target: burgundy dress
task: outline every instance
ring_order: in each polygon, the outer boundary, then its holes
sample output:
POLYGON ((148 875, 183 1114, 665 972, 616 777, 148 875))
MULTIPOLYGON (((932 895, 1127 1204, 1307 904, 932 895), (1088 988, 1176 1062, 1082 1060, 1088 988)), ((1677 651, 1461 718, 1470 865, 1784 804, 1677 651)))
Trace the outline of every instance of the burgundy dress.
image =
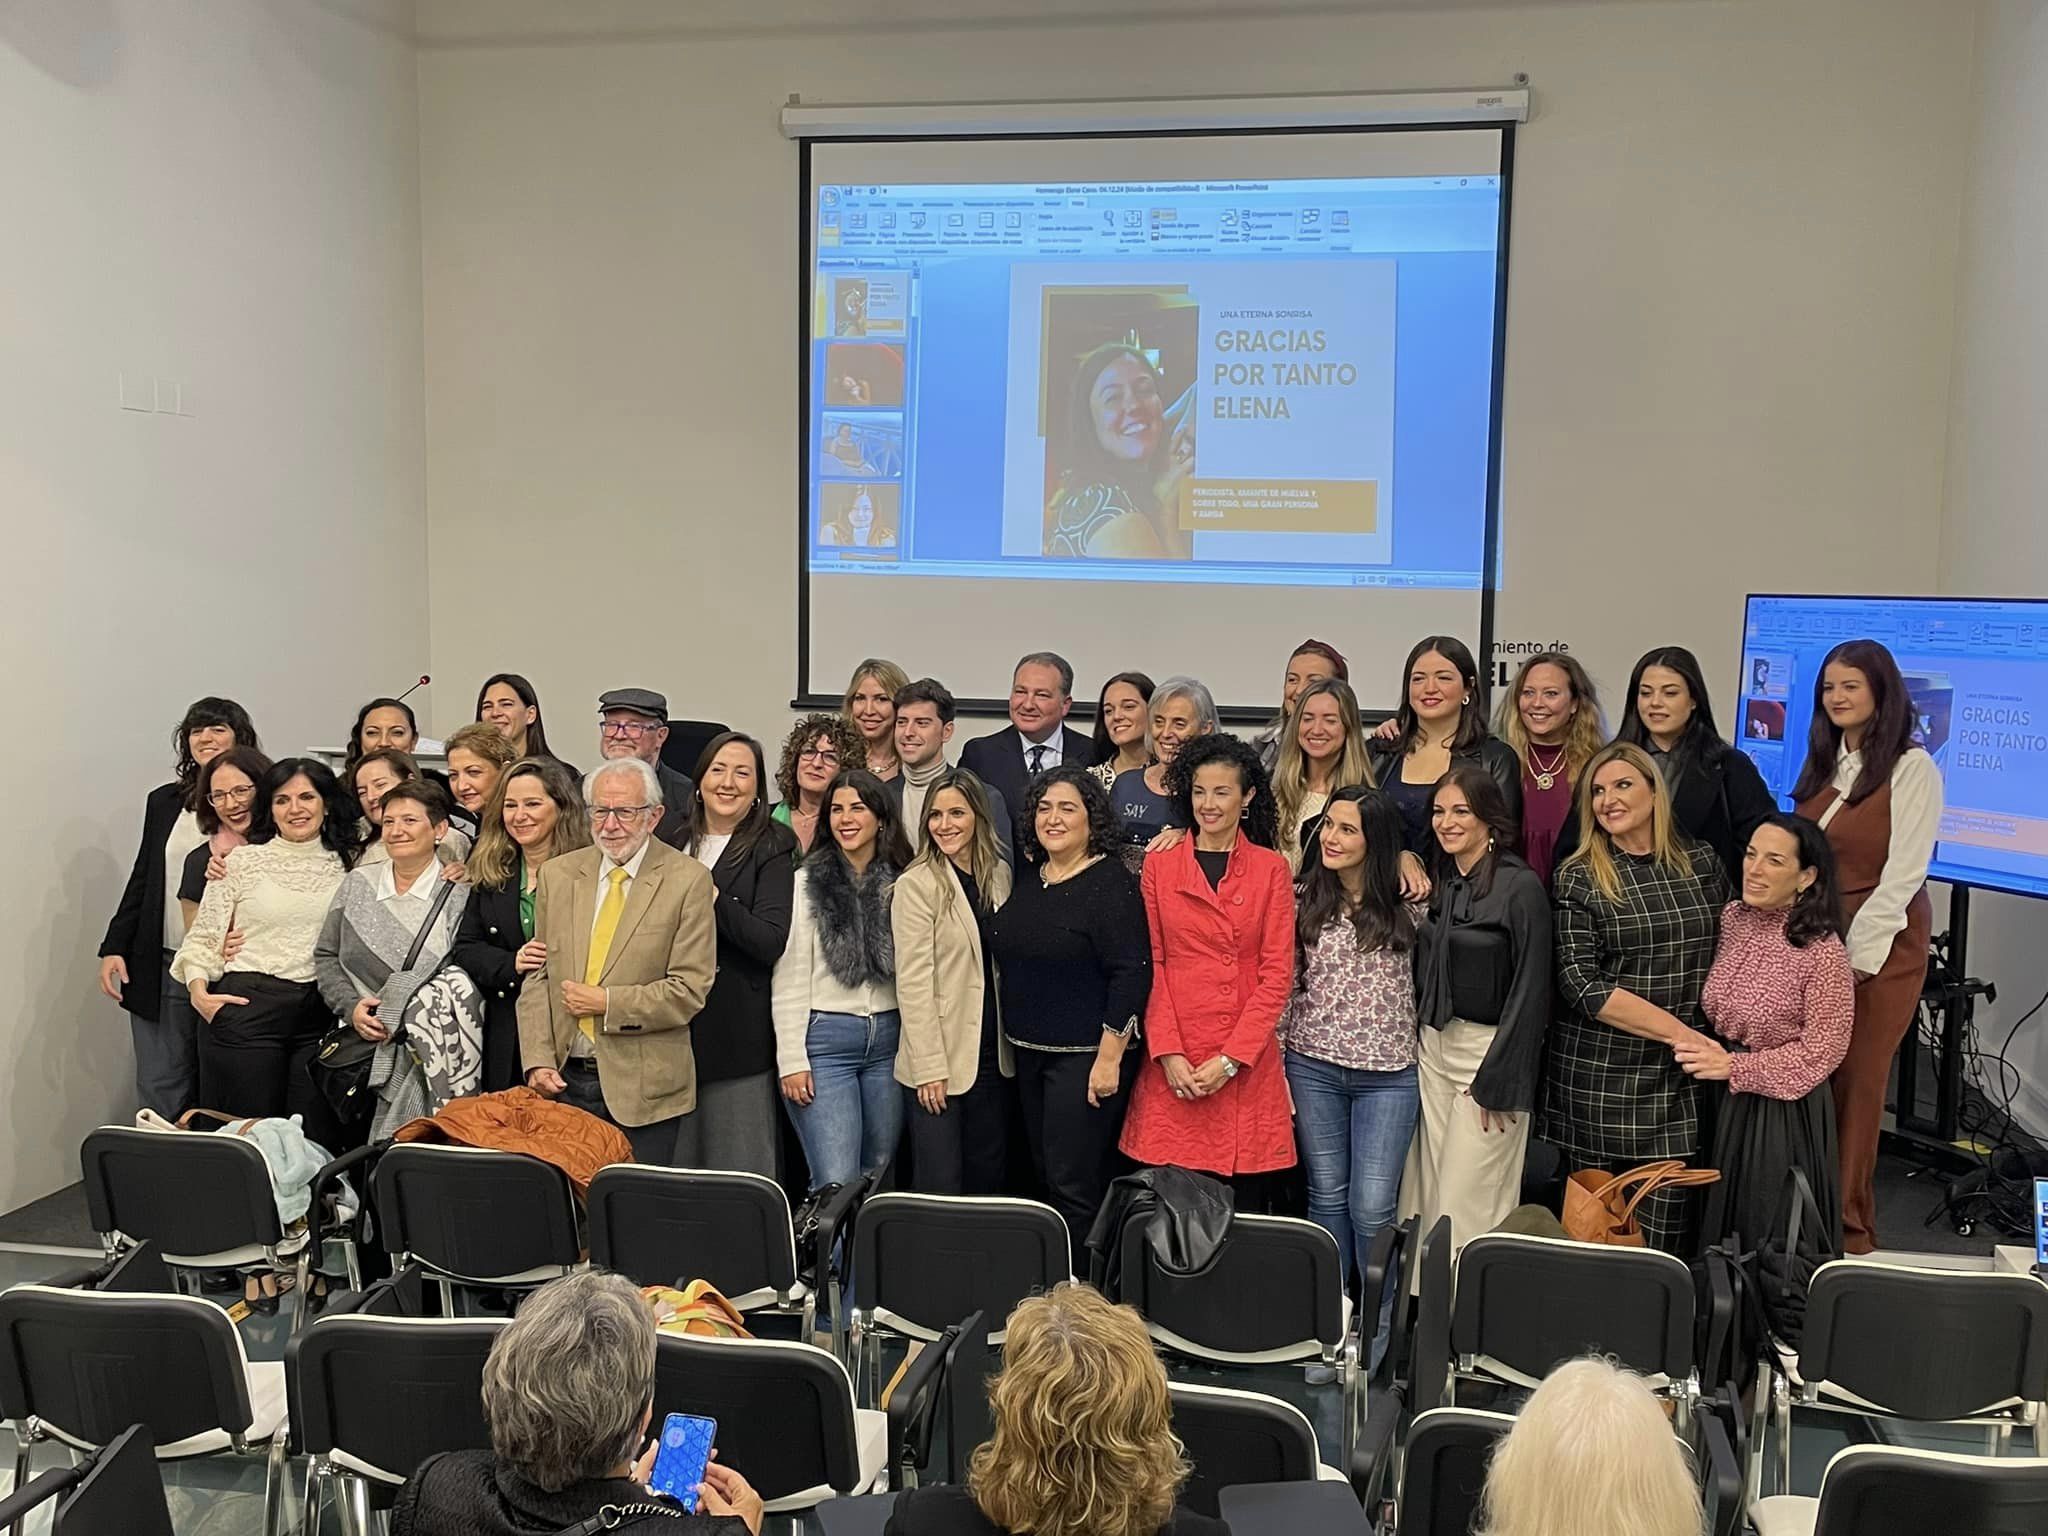
POLYGON ((1564 825, 1574 806, 1574 788, 1564 773, 1561 759, 1549 788, 1541 788, 1533 771, 1525 765, 1523 772, 1523 813, 1518 851, 1548 890, 1550 886, 1557 843, 1564 825))

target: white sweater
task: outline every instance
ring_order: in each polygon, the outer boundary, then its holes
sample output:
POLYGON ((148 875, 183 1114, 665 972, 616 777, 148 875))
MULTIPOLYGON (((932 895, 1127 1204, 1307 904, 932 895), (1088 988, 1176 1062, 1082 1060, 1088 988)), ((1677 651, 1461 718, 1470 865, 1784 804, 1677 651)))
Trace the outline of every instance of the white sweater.
POLYGON ((315 980, 314 951, 325 917, 345 874, 339 858, 317 840, 296 844, 279 836, 266 843, 239 846, 227 853, 223 878, 208 883, 198 913, 172 964, 173 979, 187 986, 195 976, 216 982, 228 968, 221 959, 221 946, 230 927, 242 929, 246 940, 232 969, 303 983, 315 980))
POLYGON ((898 1009, 893 981, 848 987, 833 977, 818 949, 818 933, 807 882, 808 869, 798 868, 788 943, 774 968, 771 1005, 777 1045, 778 1074, 785 1077, 811 1070, 807 1050, 808 1025, 813 1012, 848 1014, 863 1017, 898 1009))

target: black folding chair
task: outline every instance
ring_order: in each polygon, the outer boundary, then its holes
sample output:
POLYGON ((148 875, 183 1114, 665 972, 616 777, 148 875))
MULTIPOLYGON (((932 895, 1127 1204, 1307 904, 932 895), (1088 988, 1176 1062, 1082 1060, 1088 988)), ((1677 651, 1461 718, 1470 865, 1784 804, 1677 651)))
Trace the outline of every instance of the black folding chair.
POLYGON ((1813 1275, 1797 1359, 1780 1356, 1771 1389, 1779 1443, 1779 1493, 1789 1492, 1793 1406, 1924 1424, 1962 1425, 1983 1429, 1991 1454, 2005 1453, 2015 1424, 2031 1424, 2038 1455, 2048 1408, 2048 1287, 2032 1276, 1916 1267, 1854 1258, 1825 1263, 1813 1275))
POLYGON ((1507 1414, 1452 1408, 1434 1408, 1418 1414, 1410 1425, 1403 1453, 1396 1528, 1399 1536, 1468 1536, 1480 1506, 1488 1462, 1496 1442, 1511 1429, 1515 1420, 1507 1414))
POLYGON ((674 1411, 706 1416, 717 1420, 716 1447, 722 1460, 742 1470, 773 1514, 807 1511, 833 1497, 875 1491, 885 1485, 889 1456, 889 1425, 885 1413, 856 1408, 851 1378, 835 1354, 807 1343, 665 1334, 658 1339, 654 1412, 657 1418, 674 1411))
POLYGON ((864 1403, 879 1395, 882 1341, 886 1338, 931 1342, 948 1324, 972 1312, 981 1314, 990 1344, 1002 1344, 1009 1317, 1019 1301, 1071 1278, 1067 1228, 1057 1211, 1037 1201, 998 1197, 962 1197, 890 1192, 868 1197, 855 1219, 853 1271, 858 1295, 848 1334, 849 1357, 864 1403))
POLYGON ((1962 1536, 2039 1536, 2048 1529, 2048 1459, 1981 1457, 1890 1447, 1856 1446, 1837 1452, 1826 1466, 1817 1500, 1783 1495, 1762 1499, 1751 1511, 1757 1536, 1962 1536))
POLYGON ((1408 1284, 1412 1265, 1416 1262, 1418 1218, 1412 1217, 1399 1225, 1382 1228, 1371 1245, 1362 1278, 1360 1332, 1362 1346, 1368 1329, 1376 1329, 1376 1307, 1392 1296, 1388 1344, 1382 1358, 1365 1381, 1361 1422, 1348 1468, 1357 1498, 1370 1510, 1382 1500, 1385 1479, 1394 1462, 1396 1440, 1412 1400, 1416 1309, 1408 1284))
POLYGON ((566 1173, 534 1156, 464 1146, 405 1144, 392 1146, 378 1159, 372 1179, 372 1199, 383 1242, 395 1269, 415 1260, 439 1290, 444 1316, 455 1313, 453 1286, 520 1291, 533 1289, 576 1268, 583 1260, 577 1200, 566 1173))
MULTIPOLYGON (((788 1197, 776 1181, 752 1173, 662 1168, 621 1163, 600 1170, 591 1183, 587 1203, 591 1263, 624 1274, 640 1285, 678 1285, 697 1278, 710 1282, 744 1315, 767 1313, 794 1319, 799 1338, 809 1340, 815 1328, 818 1293, 801 1279, 788 1197)), ((861 1194, 858 1182, 846 1185, 819 1215, 813 1274, 831 1276, 838 1225, 861 1194)), ((830 1281, 827 1299, 837 1301, 830 1281)), ((829 1307, 836 1323, 840 1308, 829 1307)))
POLYGON ((262 1536, 274 1536, 281 1507, 287 1445, 284 1367, 276 1362, 249 1362, 236 1329, 221 1306, 199 1298, 175 1295, 131 1295, 23 1284, 0 1293, 0 1416, 15 1421, 18 1443, 14 1487, 23 1487, 35 1445, 51 1440, 81 1452, 108 1446, 133 1424, 147 1427, 158 1460, 179 1460, 223 1454, 266 1458, 262 1536))
POLYGON ((1304 1219, 1238 1214, 1212 1263, 1198 1276, 1169 1274, 1154 1258, 1141 1221, 1126 1222, 1122 1229, 1122 1299, 1138 1308, 1154 1340, 1179 1356, 1213 1365, 1252 1367, 1280 1364, 1328 1367, 1336 1376, 1341 1399, 1344 1465, 1349 1467, 1355 1443, 1359 1403, 1359 1342, 1344 1284, 1345 1263, 1327 1229, 1304 1219))
POLYGON ((1255 1392, 1174 1381, 1169 1385, 1174 1433, 1181 1440, 1193 1471, 1179 1501, 1200 1514, 1217 1515, 1219 1493, 1235 1485, 1328 1481, 1345 1485, 1345 1497, 1357 1507, 1343 1471, 1324 1465, 1313 1426, 1299 1409, 1278 1398, 1255 1392))
POLYGON ((285 1366, 294 1450, 308 1458, 302 1508, 306 1536, 316 1536, 320 1503, 332 1484, 337 1500, 346 1496, 356 1512, 355 1531, 368 1531, 367 1508, 386 1505, 425 1457, 444 1451, 489 1448, 491 1443, 480 1400, 484 1363, 505 1322, 354 1314, 323 1315, 287 1345, 285 1366))
POLYGON ((292 1276, 302 1301, 319 1237, 318 1211, 309 1227, 289 1229, 281 1222, 267 1163, 256 1143, 240 1136, 105 1125, 88 1134, 81 1146, 81 1167, 90 1221, 111 1258, 140 1240, 153 1240, 166 1266, 197 1274, 260 1268, 283 1281, 292 1276))
POLYGON ((1676 1404, 1680 1431, 1687 1432, 1699 1395, 1694 1276, 1685 1262, 1657 1250, 1605 1246, 1525 1235, 1490 1233, 1470 1239, 1456 1260, 1450 1338, 1457 1377, 1533 1389, 1560 1363, 1589 1354, 1610 1355, 1676 1404))

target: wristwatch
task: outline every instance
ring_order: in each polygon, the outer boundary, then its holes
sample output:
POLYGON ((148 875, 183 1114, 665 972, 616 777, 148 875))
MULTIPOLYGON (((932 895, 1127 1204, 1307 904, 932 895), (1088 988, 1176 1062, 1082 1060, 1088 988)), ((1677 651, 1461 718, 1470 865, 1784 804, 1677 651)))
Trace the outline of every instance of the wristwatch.
POLYGON ((1238 1073, 1241 1065, 1226 1055, 1222 1057, 1223 1069, 1226 1079, 1233 1079, 1238 1073))

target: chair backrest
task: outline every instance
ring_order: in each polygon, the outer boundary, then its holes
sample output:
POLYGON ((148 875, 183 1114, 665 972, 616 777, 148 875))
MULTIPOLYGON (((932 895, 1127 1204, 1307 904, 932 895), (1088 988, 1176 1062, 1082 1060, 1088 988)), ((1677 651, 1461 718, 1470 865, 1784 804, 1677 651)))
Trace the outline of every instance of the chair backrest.
POLYGON ((179 1294, 178 1288, 154 1241, 145 1240, 128 1249, 113 1262, 94 1287, 98 1290, 131 1294, 179 1294))
POLYGON ((1513 1427, 1513 1416, 1491 1412, 1434 1407, 1416 1417, 1409 1426, 1400 1485, 1397 1536, 1467 1536, 1480 1506, 1488 1463, 1495 1443, 1513 1427))
POLYGON ((146 1425, 137 1424, 122 1432, 98 1452, 84 1477, 56 1508, 50 1536, 173 1536, 173 1528, 153 1441, 146 1425))
POLYGON ((1193 1470, 1179 1501, 1199 1514, 1217 1515, 1220 1490, 1242 1484, 1316 1480, 1320 1451, 1311 1424, 1298 1408, 1279 1399, 1259 1393, 1184 1383, 1170 1383, 1174 1434, 1182 1441, 1193 1470))
POLYGON ((283 1236, 267 1165, 257 1145, 243 1137, 104 1126, 88 1134, 81 1147, 81 1168, 91 1224, 99 1234, 119 1233, 133 1240, 153 1239, 166 1257, 199 1257, 254 1246, 276 1246, 283 1236))
POLYGON ((235 1327, 221 1307, 195 1297, 92 1292, 23 1284, 0 1293, 0 1416, 18 1421, 34 1416, 74 1440, 90 1446, 106 1445, 132 1424, 146 1425, 155 1444, 163 1447, 213 1430, 244 1434, 253 1422, 245 1353, 235 1327))
POLYGON ((294 1442, 305 1453, 326 1456, 338 1451, 398 1482, 409 1476, 424 1458, 443 1451, 489 1449, 491 1441, 481 1408, 483 1364, 505 1323, 501 1320, 447 1320, 350 1314, 317 1319, 286 1346, 286 1380, 294 1442))
POLYGON ((1417 1413, 1443 1405, 1449 1382, 1452 1249, 1452 1225, 1449 1216, 1441 1216, 1424 1238, 1420 1248, 1414 1334, 1410 1370, 1410 1410, 1417 1413))
POLYGON ((854 1236, 854 1266, 863 1310, 879 1309, 932 1336, 972 1311, 980 1311, 990 1335, 999 1337, 1018 1301, 1071 1277, 1068 1233, 1063 1218, 1048 1205, 1025 1199, 885 1193, 872 1196, 859 1207, 854 1236))
POLYGON ((1739 1458, 1727 1426, 1719 1412, 1709 1411, 1699 1416, 1701 1438, 1700 1473, 1702 1504, 1709 1536, 1739 1536, 1747 1521, 1745 1462, 1739 1458))
POLYGON ((1343 1261, 1329 1232, 1315 1223, 1293 1218, 1237 1214, 1211 1265, 1196 1276, 1173 1275, 1160 1268, 1145 1237, 1145 1222, 1127 1221, 1121 1231, 1123 1299, 1135 1306, 1155 1332, 1214 1357, 1245 1360, 1297 1358, 1342 1344, 1343 1261))
POLYGON ((600 1170, 590 1184, 587 1202, 591 1262, 624 1274, 640 1285, 679 1285, 694 1279, 705 1279, 732 1300, 763 1291, 787 1295, 797 1283, 792 1217, 786 1194, 774 1180, 752 1173, 658 1168, 639 1164, 616 1164, 600 1170))
POLYGON ((860 1469, 852 1381, 836 1355, 806 1343, 715 1338, 664 1334, 658 1338, 654 1411, 657 1420, 674 1411, 715 1418, 720 1460, 742 1470, 763 1500, 771 1503, 822 1485, 848 1495, 860 1485, 860 1469))
POLYGON ((1695 1368, 1695 1285, 1688 1265, 1657 1250, 1600 1246, 1561 1239, 1494 1233, 1476 1237, 1466 1244, 1456 1264, 1451 1322, 1451 1351, 1460 1358, 1486 1356, 1530 1381, 1540 1381, 1559 1363, 1591 1353, 1608 1355, 1638 1373, 1684 1380, 1695 1368))
POLYGON ((1902 1418, 1932 1422, 1967 1417, 2012 1401, 2039 1402, 2048 1397, 2048 1287, 2030 1276, 1916 1268, 1851 1259, 1830 1262, 1817 1269, 1810 1288, 1799 1360, 1800 1378, 1810 1385, 1831 1384, 1902 1418))
POLYGON ((1967 1533, 1971 1536, 2038 1536, 2048 1529, 2048 1460, 1980 1457, 1919 1450, 1857 1446, 1839 1452, 1828 1462, 1821 1488, 1813 1536, 1926 1536, 1930 1533, 1967 1533))
POLYGON ((711 740, 729 729, 725 723, 694 719, 671 719, 668 723, 668 734, 660 753, 663 765, 678 773, 689 775, 694 773, 698 759, 711 740))
POLYGON ((412 1254, 443 1275, 489 1283, 547 1268, 574 1266, 582 1255, 575 1195, 566 1174, 552 1165, 525 1154, 443 1145, 405 1144, 392 1146, 379 1158, 372 1183, 372 1200, 387 1252, 412 1254))

